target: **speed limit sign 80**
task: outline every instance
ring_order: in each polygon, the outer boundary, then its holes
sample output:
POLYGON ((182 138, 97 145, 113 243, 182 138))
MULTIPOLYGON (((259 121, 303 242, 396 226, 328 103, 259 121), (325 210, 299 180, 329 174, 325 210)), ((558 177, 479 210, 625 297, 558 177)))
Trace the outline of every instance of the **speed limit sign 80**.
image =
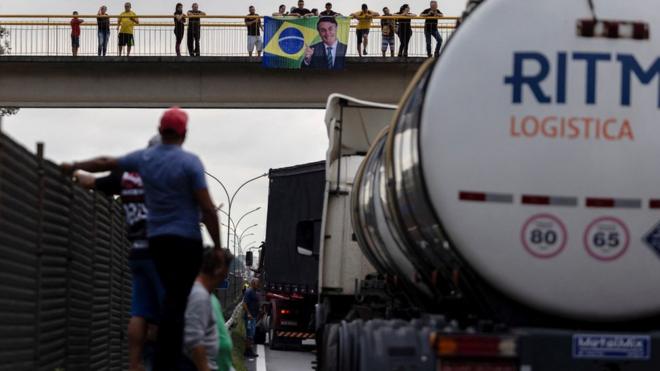
POLYGON ((521 232, 521 240, 524 247, 530 254, 538 258, 545 259, 551 258, 557 256, 565 248, 567 240, 567 234, 565 226, 560 219, 550 214, 538 214, 529 218, 523 225, 521 232))

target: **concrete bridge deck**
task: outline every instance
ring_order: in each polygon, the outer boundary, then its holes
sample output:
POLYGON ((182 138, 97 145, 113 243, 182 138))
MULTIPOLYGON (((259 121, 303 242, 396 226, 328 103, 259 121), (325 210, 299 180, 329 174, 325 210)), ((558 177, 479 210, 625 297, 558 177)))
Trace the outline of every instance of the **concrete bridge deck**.
POLYGON ((301 71, 264 69, 256 58, 236 57, 106 57, 102 58, 94 57, 0 56, 0 106, 11 106, 27 108, 160 108, 175 105, 190 108, 324 108, 328 94, 339 92, 362 99, 387 103, 397 103, 417 70, 426 58, 347 58, 345 71, 301 71))

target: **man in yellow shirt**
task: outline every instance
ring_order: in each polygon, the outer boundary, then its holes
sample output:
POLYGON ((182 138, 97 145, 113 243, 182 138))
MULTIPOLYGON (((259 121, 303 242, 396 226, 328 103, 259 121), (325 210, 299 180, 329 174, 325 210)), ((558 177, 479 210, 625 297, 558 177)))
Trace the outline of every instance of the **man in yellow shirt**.
POLYGON ((373 17, 379 16, 379 13, 374 11, 369 10, 367 4, 362 4, 361 8, 362 10, 351 14, 352 18, 358 19, 358 24, 356 28, 357 44, 358 53, 360 57, 367 55, 368 37, 369 32, 371 25, 373 17), (362 43, 364 46, 362 49, 362 43))
POLYGON ((127 56, 130 56, 131 49, 134 44, 134 38, 133 34, 135 25, 139 24, 139 20, 136 14, 131 9, 131 3, 127 2, 124 6, 126 10, 120 14, 118 21, 118 28, 119 34, 118 39, 118 46, 119 56, 123 55, 122 54, 123 48, 125 45, 127 48, 127 56))

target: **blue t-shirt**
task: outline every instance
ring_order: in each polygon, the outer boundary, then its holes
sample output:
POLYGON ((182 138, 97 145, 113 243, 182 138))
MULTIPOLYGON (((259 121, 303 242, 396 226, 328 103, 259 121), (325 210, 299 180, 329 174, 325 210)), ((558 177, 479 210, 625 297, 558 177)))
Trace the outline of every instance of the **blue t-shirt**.
MULTIPOLYGON (((257 294, 255 290, 251 287, 245 290, 244 297, 244 301, 250 313, 255 320, 258 317, 259 311, 259 299, 257 294)), ((245 313, 245 317, 247 318, 247 313, 245 313)))
POLYGON ((201 215, 199 206, 195 197, 194 192, 201 189, 206 189, 207 185, 203 166, 199 158, 194 154, 184 151, 180 146, 160 144, 150 148, 133 152, 118 159, 119 165, 124 171, 135 171, 140 173, 144 184, 146 205, 148 210, 147 227, 147 233, 148 237, 167 235, 173 235, 193 239, 201 239, 200 223, 201 215))

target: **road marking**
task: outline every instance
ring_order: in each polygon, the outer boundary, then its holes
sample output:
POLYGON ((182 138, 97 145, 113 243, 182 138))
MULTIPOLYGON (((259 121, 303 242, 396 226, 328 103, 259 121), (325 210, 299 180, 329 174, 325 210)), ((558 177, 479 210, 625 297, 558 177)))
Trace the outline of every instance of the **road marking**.
POLYGON ((267 371, 266 362, 266 354, 264 345, 260 344, 258 345, 257 346, 257 354, 259 355, 256 360, 256 370, 259 371, 267 371))

